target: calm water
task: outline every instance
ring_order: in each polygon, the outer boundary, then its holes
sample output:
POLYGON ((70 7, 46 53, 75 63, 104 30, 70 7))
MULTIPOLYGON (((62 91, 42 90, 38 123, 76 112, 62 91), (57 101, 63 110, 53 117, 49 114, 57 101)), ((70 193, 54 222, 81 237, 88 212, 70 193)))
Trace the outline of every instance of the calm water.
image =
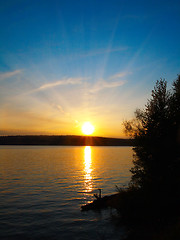
POLYGON ((98 188, 102 188, 102 195, 111 194, 116 192, 115 185, 121 186, 129 184, 130 174, 129 170, 132 165, 132 147, 67 147, 13 146, 0 146, 0 239, 72 239, 77 240, 81 239, 86 240, 91 239, 120 239, 124 231, 122 226, 113 221, 109 210, 104 210, 100 212, 88 211, 90 212, 80 212, 80 206, 93 199, 93 194, 96 193, 98 188))

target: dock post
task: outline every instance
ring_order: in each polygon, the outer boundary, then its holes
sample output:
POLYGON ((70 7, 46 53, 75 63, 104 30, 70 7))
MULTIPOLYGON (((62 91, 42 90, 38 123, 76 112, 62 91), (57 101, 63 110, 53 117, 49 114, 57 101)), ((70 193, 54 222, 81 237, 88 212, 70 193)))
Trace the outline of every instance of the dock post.
POLYGON ((99 190, 99 198, 101 198, 101 189, 97 189, 99 190))

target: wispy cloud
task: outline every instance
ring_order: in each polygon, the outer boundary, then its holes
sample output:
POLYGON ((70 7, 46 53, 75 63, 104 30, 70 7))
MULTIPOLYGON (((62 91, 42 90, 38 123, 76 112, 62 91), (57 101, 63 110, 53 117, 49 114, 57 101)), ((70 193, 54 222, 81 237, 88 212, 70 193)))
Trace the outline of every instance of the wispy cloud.
POLYGON ((5 72, 2 73, 1 71, 0 76, 0 81, 14 76, 22 72, 22 70, 14 70, 16 71, 7 72, 3 73, 5 72))
POLYGON ((129 74, 131 73, 129 72, 121 72, 119 73, 118 73, 114 75, 113 75, 108 79, 116 79, 124 77, 128 75, 129 74))
POLYGON ((95 84, 94 87, 90 89, 90 93, 94 93, 102 90, 108 88, 113 88, 121 86, 125 84, 125 81, 121 80, 122 81, 113 81, 109 82, 102 80, 101 80, 95 84))
POLYGON ((45 90, 51 88, 62 85, 74 85, 81 84, 83 80, 85 80, 88 78, 84 78, 78 77, 80 78, 70 78, 59 80, 57 81, 44 84, 38 88, 35 89, 30 92, 31 93, 32 93, 45 90))
POLYGON ((124 77, 129 74, 131 73, 129 72, 121 72, 119 73, 118 73, 109 77, 108 80, 105 81, 104 79, 100 79, 89 91, 90 93, 94 93, 100 91, 104 89, 111 88, 119 87, 125 84, 126 81, 124 80, 118 80, 123 77, 124 77))
POLYGON ((66 112, 62 106, 58 104, 52 104, 52 106, 58 110, 58 112, 62 113, 63 115, 70 116, 70 113, 66 112))

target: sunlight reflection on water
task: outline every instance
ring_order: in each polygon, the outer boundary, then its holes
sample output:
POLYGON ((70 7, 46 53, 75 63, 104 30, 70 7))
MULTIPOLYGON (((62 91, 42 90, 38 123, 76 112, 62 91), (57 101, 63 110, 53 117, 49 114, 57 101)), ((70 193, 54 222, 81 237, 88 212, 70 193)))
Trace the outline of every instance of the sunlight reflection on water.
POLYGON ((92 190, 92 180, 91 171, 92 173, 91 164, 91 148, 90 146, 86 146, 84 149, 84 168, 85 176, 84 174, 85 182, 85 186, 86 192, 91 192, 92 190))
POLYGON ((80 212, 80 206, 94 199, 93 194, 98 188, 102 188, 102 195, 111 194, 115 191, 114 185, 121 186, 128 183, 130 176, 129 170, 132 164, 131 158, 132 154, 132 148, 128 147, 72 147, 12 146, 0 146, 0 212, 0 239, 27 239, 31 240, 42 239, 71 239, 82 240, 98 239, 99 234, 105 234, 106 238, 113 240, 120 239, 116 235, 122 232, 118 229, 116 230, 110 222, 109 212, 105 211, 101 213, 89 212, 80 212))

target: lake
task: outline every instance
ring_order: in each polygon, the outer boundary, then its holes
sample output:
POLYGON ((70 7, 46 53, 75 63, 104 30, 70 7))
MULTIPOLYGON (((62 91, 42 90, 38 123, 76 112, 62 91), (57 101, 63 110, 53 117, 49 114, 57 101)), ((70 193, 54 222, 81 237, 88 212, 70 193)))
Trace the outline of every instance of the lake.
POLYGON ((81 212, 80 206, 94 200, 93 194, 98 192, 98 188, 102 188, 102 196, 116 192, 116 185, 119 187, 127 186, 130 179, 131 174, 129 170, 132 166, 132 157, 133 151, 131 147, 94 147, 52 146, 0 146, 0 239, 70 239, 74 240, 111 239, 120 239, 124 232, 124 228, 118 222, 114 221, 110 210, 81 212))

